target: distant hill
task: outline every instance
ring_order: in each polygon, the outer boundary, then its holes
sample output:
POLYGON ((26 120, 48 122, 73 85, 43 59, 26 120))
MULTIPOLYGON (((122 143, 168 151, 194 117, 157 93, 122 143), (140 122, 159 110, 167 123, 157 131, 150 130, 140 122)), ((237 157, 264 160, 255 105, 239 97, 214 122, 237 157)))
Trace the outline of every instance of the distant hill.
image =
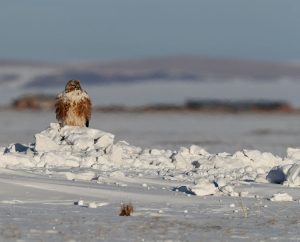
MULTIPOLYGON (((284 113, 298 112, 299 110, 294 108, 293 106, 286 102, 278 100, 273 101, 265 100, 238 100, 240 101, 209 99, 206 100, 201 99, 197 100, 187 100, 183 103, 177 104, 154 104, 140 105, 132 107, 129 107, 123 104, 118 105, 94 106, 93 111, 110 112, 184 112, 188 111, 199 112, 222 112, 220 113, 229 112, 233 113, 246 112, 286 112, 284 113)), ((30 95, 24 95, 14 100, 8 108, 19 110, 33 109, 34 110, 49 110, 54 109, 55 103, 55 95, 44 95, 38 94, 34 95, 30 95)))
POLYGON ((231 59, 225 59, 198 57, 171 57, 167 58, 159 58, 136 60, 130 60, 103 62, 93 62, 54 64, 26 61, 0 60, 0 85, 6 85, 16 87, 28 88, 55 87, 64 85, 67 79, 79 79, 86 85, 109 85, 114 84, 159 81, 187 81, 200 82, 216 80, 217 81, 223 81, 235 79, 242 79, 252 81, 272 81, 284 78, 296 80, 300 79, 300 65, 288 63, 279 63, 259 61, 254 61, 231 59))

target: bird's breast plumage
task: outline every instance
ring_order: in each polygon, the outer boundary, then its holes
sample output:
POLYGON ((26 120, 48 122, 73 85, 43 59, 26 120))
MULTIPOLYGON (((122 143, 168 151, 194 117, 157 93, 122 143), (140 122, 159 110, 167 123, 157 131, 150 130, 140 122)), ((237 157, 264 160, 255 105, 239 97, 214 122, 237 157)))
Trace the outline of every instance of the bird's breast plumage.
POLYGON ((76 90, 69 92, 63 92, 58 95, 56 105, 56 114, 57 118, 63 125, 78 126, 88 126, 89 121, 91 117, 91 103, 90 99, 88 95, 85 91, 81 90, 76 90))

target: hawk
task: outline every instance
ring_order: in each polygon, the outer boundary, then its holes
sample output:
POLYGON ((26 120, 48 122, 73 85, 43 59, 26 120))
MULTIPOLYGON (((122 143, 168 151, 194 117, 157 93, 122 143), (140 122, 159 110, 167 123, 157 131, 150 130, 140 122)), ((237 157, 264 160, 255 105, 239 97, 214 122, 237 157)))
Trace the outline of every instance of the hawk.
POLYGON ((91 102, 90 98, 87 93, 87 92, 82 89, 79 80, 70 80, 66 85, 64 91, 57 96, 55 105, 56 113, 56 118, 61 125, 64 126, 66 125, 71 126, 88 127, 91 116, 91 102))

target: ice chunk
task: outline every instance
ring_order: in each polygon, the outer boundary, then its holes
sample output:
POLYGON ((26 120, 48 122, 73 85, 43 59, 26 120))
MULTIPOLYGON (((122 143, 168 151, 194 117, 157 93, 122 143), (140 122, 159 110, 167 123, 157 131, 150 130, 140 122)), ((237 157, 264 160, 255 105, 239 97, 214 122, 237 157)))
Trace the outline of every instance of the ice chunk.
POLYGON ((14 167, 18 168, 29 167, 34 167, 35 165, 35 163, 33 157, 29 155, 27 155, 20 153, 8 153, 6 154, 0 155, 0 167, 8 168, 12 168, 14 167))
POLYGON ((17 143, 9 145, 5 150, 5 154, 6 153, 10 152, 8 153, 25 152, 23 153, 27 152, 28 148, 29 150, 29 147, 23 144, 17 143))
POLYGON ((88 204, 88 208, 97 208, 98 207, 96 203, 95 202, 91 202, 89 203, 88 204))
POLYGON ((217 191, 217 189, 213 183, 209 182, 209 181, 204 179, 200 179, 195 186, 190 187, 191 190, 195 195, 199 196, 214 195, 217 191))
POLYGON ((78 201, 73 204, 80 206, 84 206, 84 201, 82 200, 80 200, 78 201))
POLYGON ((287 147, 287 158, 290 159, 296 160, 300 160, 300 149, 298 148, 293 148, 289 147, 288 149, 287 147))
POLYGON ((291 197, 289 194, 285 193, 277 193, 273 195, 270 199, 272 201, 280 202, 289 201, 293 201, 292 195, 291 197))
POLYGON ((184 185, 182 186, 176 187, 172 189, 172 191, 181 192, 185 193, 189 195, 197 195, 192 191, 191 190, 188 186, 184 185))
POLYGON ((199 146, 195 145, 191 145, 189 149, 190 154, 197 155, 209 155, 209 154, 206 150, 199 146))
POLYGON ((43 152, 56 151, 60 148, 58 144, 56 143, 50 138, 46 135, 42 133, 40 133, 35 135, 35 150, 38 152, 43 152))
POLYGON ((183 170, 187 170, 188 168, 192 166, 192 163, 188 164, 188 162, 184 156, 180 153, 176 153, 178 154, 174 154, 173 159, 176 170, 177 169, 183 170))
POLYGON ((74 146, 72 147, 74 150, 78 150, 85 151, 91 148, 92 150, 94 143, 94 139, 86 135, 74 134, 66 138, 66 139, 69 143, 70 144, 74 146))
POLYGON ((38 166, 42 166, 59 167, 78 167, 80 163, 81 159, 82 158, 63 152, 45 152, 41 157, 38 166))
POLYGON ((226 179, 222 178, 218 178, 215 182, 219 188, 222 187, 226 186, 227 182, 226 179))
POLYGON ((293 187, 294 186, 300 186, 300 165, 296 164, 293 164, 287 172, 286 177, 287 178, 285 178, 288 185, 289 186, 293 187))
POLYGON ((96 140, 95 147, 98 148, 104 149, 108 147, 113 144, 114 138, 114 136, 110 134, 106 133, 101 136, 101 137, 96 140))
POLYGON ((71 172, 60 172, 65 176, 67 180, 79 180, 90 181, 97 178, 97 177, 96 173, 91 171, 86 171, 88 172, 79 172, 75 173, 71 172))
POLYGON ((284 183, 284 184, 292 187, 296 186, 300 186, 300 165, 298 164, 293 164, 291 165, 277 166, 271 169, 267 176, 268 181, 272 183, 278 183, 280 184, 284 183))
POLYGON ((110 157, 109 155, 110 160, 114 163, 121 164, 123 160, 122 159, 122 155, 123 151, 121 147, 116 145, 113 145, 111 150, 110 153, 110 157))
POLYGON ((151 149, 150 152, 151 155, 159 156, 162 155, 162 151, 157 149, 151 149))

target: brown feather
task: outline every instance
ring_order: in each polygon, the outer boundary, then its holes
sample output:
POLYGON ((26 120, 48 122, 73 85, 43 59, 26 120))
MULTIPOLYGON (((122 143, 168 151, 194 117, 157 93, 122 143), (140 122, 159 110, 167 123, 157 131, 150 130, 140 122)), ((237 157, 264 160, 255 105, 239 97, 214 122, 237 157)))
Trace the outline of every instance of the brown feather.
POLYGON ((78 116, 82 116, 85 117, 86 120, 90 120, 91 116, 91 103, 90 99, 86 98, 83 98, 81 101, 76 104, 76 112, 78 116))
POLYGON ((63 121, 65 118, 68 111, 70 107, 70 103, 66 102, 65 103, 62 97, 58 97, 57 96, 55 105, 56 113, 56 119, 59 121, 63 121))
POLYGON ((56 117, 59 122, 63 125, 78 126, 82 127, 87 126, 88 128, 89 124, 89 120, 91 119, 91 108, 92 106, 90 98, 86 95, 86 92, 82 91, 82 94, 85 95, 81 99, 76 97, 81 95, 79 92, 79 94, 75 94, 75 98, 73 99, 66 98, 61 95, 57 97, 55 105, 56 111, 56 117))

